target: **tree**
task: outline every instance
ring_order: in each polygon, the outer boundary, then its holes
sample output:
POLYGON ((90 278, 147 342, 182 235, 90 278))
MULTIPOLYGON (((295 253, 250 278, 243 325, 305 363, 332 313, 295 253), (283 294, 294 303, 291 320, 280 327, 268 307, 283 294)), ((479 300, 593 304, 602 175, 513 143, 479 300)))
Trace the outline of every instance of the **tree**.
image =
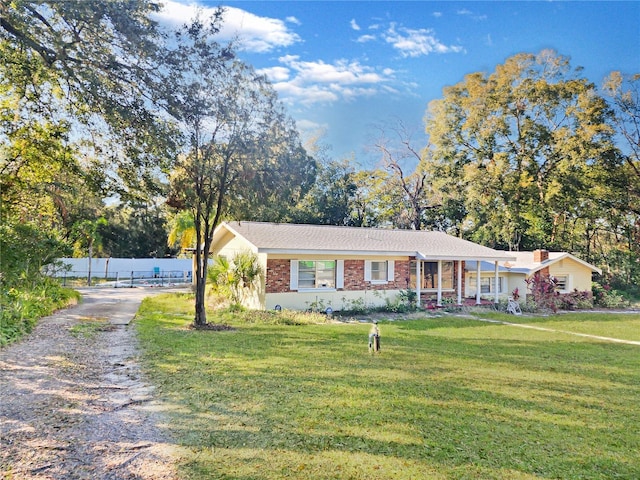
POLYGON ((352 225, 360 227, 372 227, 387 226, 392 224, 394 202, 392 200, 393 194, 388 187, 389 174, 383 170, 377 169, 375 170, 360 170, 355 173, 353 180, 356 186, 356 191, 350 203, 350 216, 352 225))
POLYGON ((109 223, 99 228, 99 232, 102 237, 102 252, 103 256, 134 258, 156 257, 160 258, 175 255, 177 249, 170 246, 171 242, 168 243, 168 223, 166 209, 162 201, 130 201, 109 205, 103 209, 103 214, 109 223))
POLYGON ((74 229, 75 245, 77 251, 84 251, 86 248, 88 259, 88 266, 87 285, 91 287, 92 276, 91 267, 94 254, 94 249, 97 250, 101 249, 102 245, 102 237, 99 231, 99 227, 107 225, 106 219, 101 217, 96 220, 84 220, 76 224, 74 229))
POLYGON ((459 84, 444 89, 444 98, 430 103, 426 119, 426 129, 433 147, 433 158, 446 178, 450 190, 460 190, 466 214, 464 221, 466 232, 472 239, 492 246, 514 250, 541 246, 565 248, 576 234, 572 229, 576 220, 593 212, 594 204, 592 200, 597 175, 607 169, 616 169, 618 160, 612 138, 613 132, 609 108, 592 83, 579 76, 580 69, 572 70, 567 58, 546 49, 538 54, 518 54, 508 59, 491 74, 471 73, 459 84))
POLYGON ((612 231, 621 239, 616 243, 616 247, 603 252, 613 270, 629 285, 640 283, 640 74, 624 75, 620 72, 614 71, 605 79, 604 90, 612 105, 617 132, 621 138, 621 154, 624 161, 623 167, 611 175, 609 185, 613 186, 610 198, 610 213, 608 220, 612 231))
POLYGON ((129 182, 138 188, 141 177, 147 181, 149 172, 153 172, 171 150, 171 136, 167 124, 158 118, 155 105, 159 70, 157 60, 159 33, 149 14, 159 11, 159 4, 150 0, 67 0, 63 2, 52 0, 18 0, 9 3, 4 2, 0 8, 0 76, 4 94, 20 100, 14 110, 15 118, 57 124, 66 119, 79 143, 94 153, 94 167, 99 166, 118 180, 112 183, 122 191, 122 182, 129 182))
POLYGON ((430 184, 430 175, 425 162, 428 149, 420 149, 413 144, 412 136, 403 123, 398 121, 394 126, 380 129, 380 137, 375 143, 375 148, 382 154, 382 166, 390 175, 388 187, 392 189, 394 198, 393 205, 395 205, 393 223, 394 227, 421 230, 425 227, 425 214, 427 210, 432 209, 439 205, 432 205, 433 195, 429 188, 430 184))
POLYGON ((172 215, 170 223, 170 229, 168 237, 168 242, 171 247, 183 249, 194 248, 196 244, 195 235, 194 219, 190 211, 186 210, 181 210, 172 215))
MULTIPOLYGON (((0 218, 11 237, 19 238, 24 230, 39 230, 38 236, 56 242, 73 242, 74 225, 95 221, 101 215, 96 207, 104 196, 115 193, 137 196, 149 189, 156 190, 158 170, 170 156, 173 136, 168 124, 157 116, 158 68, 158 30, 148 14, 158 11, 160 5, 150 0, 65 0, 17 0, 0 4, 0 218)), ((34 249, 23 259, 30 264, 41 264, 52 259, 40 249, 34 249), (43 253, 40 262, 26 257, 35 252, 43 253)))
POLYGON ((297 223, 332 225, 353 225, 351 215, 351 203, 356 193, 355 177, 356 173, 355 168, 348 160, 339 161, 328 160, 318 163, 317 172, 315 181, 306 194, 300 201, 292 215, 293 221, 297 223))
POLYGON ((194 325, 199 326, 206 324, 205 291, 209 253, 215 228, 224 218, 242 218, 252 210, 290 202, 300 195, 300 190, 312 177, 315 166, 302 147, 273 90, 264 77, 259 76, 249 67, 236 59, 231 46, 222 46, 215 41, 222 20, 223 10, 219 9, 210 19, 203 20, 198 17, 178 32, 174 43, 165 60, 167 67, 167 110, 180 125, 187 139, 184 152, 179 157, 170 178, 169 205, 179 210, 187 210, 192 215, 195 232, 195 272, 196 292, 194 325))

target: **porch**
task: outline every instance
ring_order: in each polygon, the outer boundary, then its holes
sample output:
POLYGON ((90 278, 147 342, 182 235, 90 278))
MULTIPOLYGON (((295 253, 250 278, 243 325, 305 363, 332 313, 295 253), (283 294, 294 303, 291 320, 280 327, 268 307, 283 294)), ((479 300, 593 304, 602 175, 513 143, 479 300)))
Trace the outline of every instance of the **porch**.
MULTIPOLYGON (((492 299, 484 298, 480 286, 481 272, 479 266, 482 261, 476 260, 477 269, 475 273, 476 293, 474 297, 465 296, 465 261, 474 259, 456 260, 429 259, 425 256, 414 258, 410 263, 410 286, 415 289, 417 305, 427 308, 440 308, 446 305, 474 306, 497 304, 499 300, 499 293, 497 288, 492 299)), ((495 285, 498 285, 498 260, 495 260, 495 285)))

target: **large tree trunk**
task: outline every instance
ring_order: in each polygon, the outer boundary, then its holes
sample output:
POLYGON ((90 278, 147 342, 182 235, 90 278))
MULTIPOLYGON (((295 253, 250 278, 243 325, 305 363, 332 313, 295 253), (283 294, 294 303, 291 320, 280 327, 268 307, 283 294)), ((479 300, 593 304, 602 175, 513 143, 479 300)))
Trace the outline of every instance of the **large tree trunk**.
POLYGON ((198 270, 196 280, 195 310, 194 325, 201 326, 207 323, 205 303, 206 273, 206 269, 203 269, 203 265, 206 261, 206 255, 203 262, 202 254, 200 260, 203 263, 198 263, 198 270))
MULTIPOLYGON (((194 325, 199 326, 207 324, 205 299, 206 301, 206 286, 209 254, 211 247, 213 232, 214 228, 212 228, 209 222, 205 220, 203 228, 204 232, 204 237, 203 248, 196 251, 196 285, 195 312, 194 325)), ((219 216, 216 215, 216 221, 218 221, 219 216)))
POLYGON ((207 323, 205 303, 206 275, 206 263, 208 256, 207 249, 209 245, 204 240, 206 237, 206 222, 203 222, 201 215, 201 205, 198 206, 194 216, 194 226, 196 230, 196 258, 194 275, 196 280, 195 301, 195 309, 194 326, 202 326, 207 323))

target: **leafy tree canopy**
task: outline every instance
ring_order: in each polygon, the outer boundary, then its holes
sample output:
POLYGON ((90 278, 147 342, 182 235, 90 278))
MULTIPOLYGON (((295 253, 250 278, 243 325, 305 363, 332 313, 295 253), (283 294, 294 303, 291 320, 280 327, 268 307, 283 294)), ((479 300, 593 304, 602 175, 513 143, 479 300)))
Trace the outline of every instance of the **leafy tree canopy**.
POLYGON ((508 59, 491 74, 477 73, 468 74, 462 82, 444 89, 444 97, 431 103, 426 117, 427 129, 433 148, 433 168, 435 176, 446 180, 441 187, 459 191, 465 205, 464 229, 471 238, 489 245, 511 249, 566 246, 570 237, 580 234, 575 230, 593 212, 594 205, 592 201, 597 175, 606 176, 607 169, 615 169, 620 161, 614 146, 611 113, 607 103, 598 93, 594 85, 578 75, 581 71, 572 69, 567 58, 549 50, 536 54, 519 54, 508 59))

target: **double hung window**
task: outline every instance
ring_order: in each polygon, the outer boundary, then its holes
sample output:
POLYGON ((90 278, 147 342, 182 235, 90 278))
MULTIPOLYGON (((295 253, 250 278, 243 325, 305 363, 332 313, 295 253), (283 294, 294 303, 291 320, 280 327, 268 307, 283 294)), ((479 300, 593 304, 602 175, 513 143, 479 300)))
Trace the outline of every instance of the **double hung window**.
POLYGON ((297 288, 302 289, 311 289, 336 288, 336 260, 324 260, 320 261, 312 260, 301 260, 297 262, 298 267, 297 274, 297 288))
POLYGON ((364 280, 372 283, 379 284, 393 282, 394 278, 394 274, 395 262, 392 260, 383 261, 375 260, 365 260, 364 271, 364 280))
MULTIPOLYGON (((480 294, 492 294, 496 293, 495 286, 495 277, 480 277, 480 294)), ((472 291, 476 291, 476 279, 474 275, 469 278, 469 287, 472 291)), ((497 293, 504 293, 504 289, 503 284, 504 278, 499 276, 498 281, 498 289, 497 293)))
POLYGON ((387 281, 388 271, 387 261, 371 261, 371 281, 387 281))

